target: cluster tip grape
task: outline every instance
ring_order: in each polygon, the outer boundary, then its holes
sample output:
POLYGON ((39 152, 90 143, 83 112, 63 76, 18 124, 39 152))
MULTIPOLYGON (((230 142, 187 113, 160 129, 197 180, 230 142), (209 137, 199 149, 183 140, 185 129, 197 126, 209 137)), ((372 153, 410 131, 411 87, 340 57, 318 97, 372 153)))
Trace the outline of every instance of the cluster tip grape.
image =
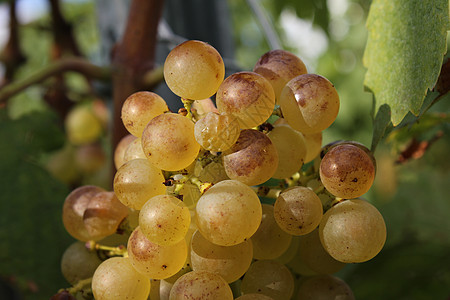
POLYGON ((309 73, 301 59, 288 51, 274 50, 262 55, 252 71, 236 72, 225 79, 225 67, 221 56, 211 45, 200 41, 186 41, 171 50, 164 64, 164 78, 171 91, 181 98, 184 108, 177 113, 171 112, 163 98, 153 92, 141 91, 130 95, 124 102, 121 113, 124 125, 130 134, 123 138, 114 150, 114 162, 117 169, 113 183, 113 191, 107 191, 95 186, 80 186, 67 196, 63 209, 63 221, 68 233, 79 241, 67 249, 62 260, 62 272, 71 285, 91 277, 93 282, 88 286, 96 300, 135 299, 241 299, 283 300, 290 299, 355 299, 347 283, 332 275, 348 264, 369 261, 380 252, 386 240, 386 228, 383 218, 375 206, 360 198, 370 189, 375 177, 376 166, 373 156, 365 146, 353 141, 343 141, 322 147, 322 132, 334 122, 339 110, 340 100, 334 85, 323 76, 309 73), (215 95, 215 106, 209 98, 215 95))

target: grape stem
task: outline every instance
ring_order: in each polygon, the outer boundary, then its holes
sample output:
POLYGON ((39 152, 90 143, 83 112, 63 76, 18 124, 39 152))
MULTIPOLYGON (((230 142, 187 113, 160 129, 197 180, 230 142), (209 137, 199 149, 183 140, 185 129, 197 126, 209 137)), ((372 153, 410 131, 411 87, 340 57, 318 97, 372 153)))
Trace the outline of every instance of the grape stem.
POLYGON ((80 280, 74 285, 70 288, 66 289, 62 289, 58 292, 66 291, 71 294, 74 295, 75 295, 79 292, 85 290, 87 286, 90 286, 92 282, 92 277, 80 280))
POLYGON ((183 102, 184 107, 187 111, 187 113, 186 117, 187 117, 191 120, 193 120, 193 116, 191 111, 192 105, 194 101, 189 99, 181 98, 182 104, 183 102))
POLYGON ((89 241, 87 242, 86 243, 86 247, 90 250, 99 250, 106 251, 108 256, 119 256, 128 257, 128 253, 127 249, 124 245, 120 245, 115 247, 107 246, 99 244, 94 241, 89 241))
POLYGON ((254 192, 260 197, 270 198, 275 199, 277 199, 279 195, 282 191, 282 189, 278 188, 272 188, 265 186, 260 186, 258 187, 251 187, 254 192))

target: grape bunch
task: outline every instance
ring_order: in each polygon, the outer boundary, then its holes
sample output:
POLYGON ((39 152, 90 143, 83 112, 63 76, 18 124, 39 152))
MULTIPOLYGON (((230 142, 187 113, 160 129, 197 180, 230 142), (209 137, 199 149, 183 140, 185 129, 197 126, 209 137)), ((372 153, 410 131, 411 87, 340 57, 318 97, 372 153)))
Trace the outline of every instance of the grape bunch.
POLYGON ((128 97, 122 106, 122 121, 130 134, 121 140, 114 152, 116 171, 112 192, 93 186, 81 186, 67 196, 63 209, 64 228, 78 241, 67 250, 62 259, 62 272, 70 283, 82 288, 85 297, 91 291, 96 300, 135 299, 241 299, 283 300, 290 299, 355 299, 347 283, 332 275, 348 264, 369 261, 380 252, 386 240, 386 227, 382 216, 372 204, 361 198, 370 188, 374 180, 377 165, 372 154, 365 146, 353 141, 341 141, 322 147, 322 132, 334 122, 339 110, 340 100, 334 85, 323 76, 308 73, 301 59, 285 50, 274 50, 262 55, 252 71, 238 72, 224 79, 225 69, 221 55, 206 42, 192 40, 182 43, 172 50, 165 61, 164 75, 167 85, 182 101, 184 108, 172 113, 163 98, 153 92, 141 91, 128 97), (214 94, 216 107, 210 99, 214 94))

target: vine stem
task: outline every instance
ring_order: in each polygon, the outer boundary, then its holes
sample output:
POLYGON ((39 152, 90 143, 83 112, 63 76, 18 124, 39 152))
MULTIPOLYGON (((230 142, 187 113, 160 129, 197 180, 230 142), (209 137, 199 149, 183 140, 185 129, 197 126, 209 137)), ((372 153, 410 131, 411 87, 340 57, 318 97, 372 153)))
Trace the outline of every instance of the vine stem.
POLYGON ((92 281, 92 277, 84 279, 78 281, 73 287, 66 289, 70 294, 74 295, 80 291, 82 291, 84 287, 89 286, 91 285, 92 281))

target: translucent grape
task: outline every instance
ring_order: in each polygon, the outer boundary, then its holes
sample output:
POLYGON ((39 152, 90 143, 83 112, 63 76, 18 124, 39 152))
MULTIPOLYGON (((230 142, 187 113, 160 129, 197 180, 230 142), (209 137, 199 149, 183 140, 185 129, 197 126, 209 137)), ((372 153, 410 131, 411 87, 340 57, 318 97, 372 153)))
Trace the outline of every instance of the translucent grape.
POLYGON ((303 282, 299 287, 297 300, 327 300, 331 299, 348 300, 354 300, 355 298, 352 291, 348 285, 342 280, 336 277, 329 275, 321 275, 319 276, 315 276, 303 282))
POLYGON ((290 177, 291 175, 300 170, 303 165, 307 151, 307 146, 304 138, 302 134, 286 124, 275 125, 275 126, 267 135, 277 149, 278 157, 278 166, 275 172, 272 176, 274 178, 281 179, 290 177))
POLYGON ((270 297, 262 294, 253 293, 249 294, 243 295, 235 299, 238 300, 272 300, 274 299, 270 297))
POLYGON ((285 231, 293 235, 301 235, 306 234, 314 230, 320 223, 323 213, 322 203, 317 195, 311 189, 301 186, 297 186, 285 190, 278 197, 274 205, 274 217, 279 226, 285 231))
POLYGON ((235 118, 225 114, 220 114, 213 112, 209 112, 205 117, 196 122, 194 134, 197 142, 206 150, 217 152, 221 152, 230 148, 235 143, 239 136, 240 130, 239 124, 235 118))
POLYGON ((255 65, 253 71, 265 77, 271 84, 274 90, 277 101, 278 103, 281 92, 285 85, 293 78, 299 75, 306 74, 307 70, 305 65, 302 60, 295 55, 285 50, 278 49, 276 50, 272 50, 261 56, 255 65))
POLYGON ((155 117, 169 110, 165 101, 158 95, 152 92, 145 91, 141 91, 133 94, 128 97, 123 104, 121 111, 121 118, 126 129, 133 135, 137 137, 141 137, 143 131, 148 122, 155 117))
POLYGON ((92 281, 92 290, 96 300, 121 300, 125 299, 142 300, 146 300, 150 291, 150 279, 136 271, 132 266, 129 258, 119 257, 114 257, 106 260, 98 267, 94 274, 92 281))
POLYGON ((283 89, 280 98, 280 104, 283 116, 290 126, 303 133, 317 133, 327 128, 333 123, 337 116, 339 109, 339 97, 335 88, 327 79, 321 76, 313 74, 304 74, 293 78, 283 89))
POLYGON ((83 216, 89 202, 97 193, 106 191, 101 188, 87 185, 89 186, 82 186, 72 191, 66 198, 64 202, 62 216, 63 223, 65 228, 70 235, 76 239, 83 241, 88 241, 94 239, 89 233, 86 228, 83 221, 83 216))
POLYGON ((242 182, 248 185, 257 185, 263 183, 272 177, 276 170, 278 165, 278 157, 277 150, 270 139, 263 133, 253 129, 249 129, 245 130, 242 130, 236 143, 228 150, 224 152, 223 163, 225 171, 229 178, 242 182))
POLYGON ((138 226, 130 236, 128 243, 128 254, 131 260, 132 265, 136 270, 152 279, 164 279, 170 277, 175 274, 184 266, 187 256, 187 247, 184 239, 174 244, 166 246, 162 246, 149 241, 142 232, 138 226))
POLYGON ((246 273, 242 281, 241 287, 241 291, 243 294, 256 293, 260 293, 271 297, 275 300, 283 300, 290 299, 294 291, 294 279, 288 268, 279 262, 271 260, 260 260, 254 262, 246 273))
POLYGON ((100 192, 91 198, 83 215, 83 221, 86 228, 91 237, 96 240, 103 238, 116 232, 119 225, 128 214, 128 208, 119 201, 113 192, 108 192, 100 192))
POLYGON ((191 244, 191 264, 194 271, 206 271, 218 274, 229 283, 237 280, 247 271, 252 261, 252 243, 249 241, 245 241, 239 244, 232 246, 221 246, 212 243, 202 236, 200 232, 196 231, 192 237, 191 244))
POLYGON ((334 258, 339 261, 347 263, 354 263, 368 261, 377 255, 381 250, 386 240, 386 228, 384 220, 381 214, 373 205, 366 201, 358 199, 343 201, 334 206, 326 212, 320 224, 319 229, 320 239, 326 251, 334 258))
POLYGON ((224 180, 214 185, 203 194, 199 200, 196 207, 196 220, 198 228, 204 237, 213 243, 224 246, 229 246, 236 245, 250 238, 256 231, 261 221, 262 215, 262 209, 260 201, 255 192, 248 186, 236 180, 224 180))
POLYGON ((366 193, 372 185, 375 177, 375 168, 371 158, 365 151, 356 146, 348 144, 342 144, 334 147, 325 154, 320 164, 320 178, 323 184, 328 191, 335 196, 346 199, 350 199, 358 197, 366 193))
POLYGON ((171 290, 169 300, 207 300, 211 299, 232 300, 233 296, 231 289, 225 280, 220 275, 204 271, 192 271, 182 276, 176 281, 171 290))
POLYGON ((150 162, 162 170, 175 171, 188 167, 196 158, 200 150, 200 146, 195 139, 194 132, 194 123, 186 117, 178 114, 170 113, 166 113, 153 118, 147 125, 142 135, 142 146, 145 154, 150 162))
POLYGON ((146 159, 146 156, 143 150, 141 138, 136 138, 129 144, 124 153, 123 156, 124 163, 134 159, 146 159))
POLYGON ((168 195, 159 195, 152 198, 144 204, 140 211, 139 218, 139 223, 142 233, 153 243, 161 245, 172 245, 184 239, 185 236, 189 228, 191 218, 189 210, 184 203, 174 196, 168 195))
POLYGON ((256 259, 273 259, 282 255, 289 247, 292 239, 292 236, 281 229, 276 222, 274 216, 274 210, 272 205, 264 204, 262 206, 262 219, 259 228, 251 238, 251 241, 253 245, 253 257, 256 259))
POLYGON ((332 274, 338 271, 344 267, 346 264, 336 260, 328 254, 328 253, 324 248, 320 240, 319 234, 319 230, 317 229, 306 235, 300 236, 300 241, 298 251, 298 259, 302 260, 307 267, 313 271, 318 274, 332 274))
POLYGON ((204 182, 217 183, 221 181, 230 179, 227 175, 224 167, 222 161, 217 162, 213 161, 212 162, 203 167, 201 167, 198 171, 198 175, 197 175, 200 181, 204 182))
POLYGON ((124 164, 117 172, 114 179, 114 191, 118 199, 125 205, 133 209, 138 210, 152 197, 158 195, 165 194, 166 188, 163 183, 165 180, 161 171, 155 167, 146 159, 135 159, 124 164))
POLYGON ((322 144, 322 132, 318 132, 318 133, 307 134, 303 134, 303 136, 305 140, 307 150, 306 151, 306 156, 304 162, 307 163, 311 161, 317 157, 320 153, 322 144))
POLYGON ((124 159, 124 155, 129 145, 132 141, 136 139, 136 137, 130 134, 128 134, 121 139, 117 145, 114 152, 114 164, 116 169, 118 169, 126 162, 124 159))
POLYGON ((220 86, 216 95, 216 102, 219 112, 229 114, 234 116, 238 119, 239 125, 242 129, 249 129, 259 125, 266 121, 272 113, 275 105, 275 95, 271 84, 262 76, 253 72, 238 72, 226 78, 220 86))
POLYGON ((298 251, 300 237, 298 236, 293 236, 290 244, 286 251, 280 256, 275 259, 277 261, 283 264, 286 264, 292 260, 297 255, 297 251, 298 251))
POLYGON ((173 93, 183 98, 195 100, 200 100, 208 98, 215 94, 225 75, 225 67, 221 56, 214 47, 202 41, 190 40, 179 45, 172 50, 167 57, 164 64, 164 76, 166 83, 173 93))
POLYGON ((61 271, 64 277, 70 284, 74 285, 80 280, 92 277, 95 271, 102 261, 99 258, 95 251, 90 251, 85 247, 85 243, 77 241, 78 242, 73 243, 67 248, 63 254, 61 261, 61 271))

